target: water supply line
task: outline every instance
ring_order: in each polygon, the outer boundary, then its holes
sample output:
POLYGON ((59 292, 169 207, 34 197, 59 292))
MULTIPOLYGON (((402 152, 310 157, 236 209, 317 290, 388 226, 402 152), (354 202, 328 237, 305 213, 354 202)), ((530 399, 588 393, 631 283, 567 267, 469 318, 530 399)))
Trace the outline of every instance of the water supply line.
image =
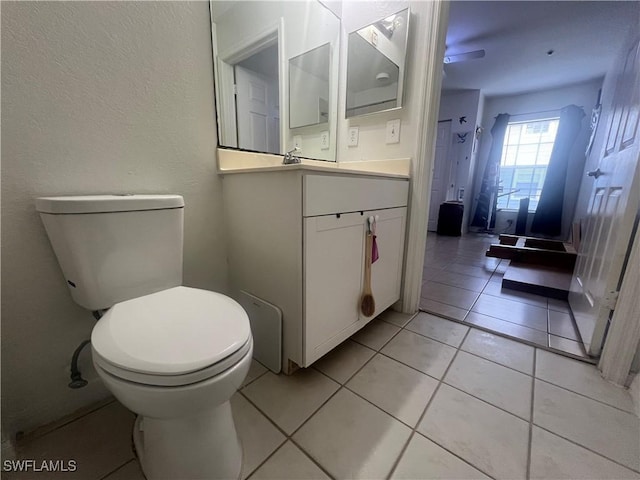
MULTIPOLYGON (((67 387, 74 389, 84 388, 89 382, 83 378, 80 371, 78 367, 78 359, 81 352, 85 346, 92 342, 89 340, 83 340, 80 344, 75 350, 72 357, 70 369, 70 378, 71 380, 67 387)), ((98 310, 92 312, 94 317, 98 321, 102 316, 104 311, 98 310)))
POLYGON ((80 371, 78 367, 78 358, 83 348, 92 342, 89 340, 84 340, 76 349, 73 354, 71 364, 70 374, 71 382, 68 384, 69 388, 76 389, 82 388, 88 384, 87 380, 83 378, 80 371))

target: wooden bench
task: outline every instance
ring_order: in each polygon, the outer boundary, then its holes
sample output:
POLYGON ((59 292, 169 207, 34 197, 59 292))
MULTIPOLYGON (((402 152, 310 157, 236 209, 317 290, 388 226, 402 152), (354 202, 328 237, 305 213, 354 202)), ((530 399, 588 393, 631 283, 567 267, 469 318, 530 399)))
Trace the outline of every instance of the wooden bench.
POLYGON ((510 260, 510 264, 503 276, 502 287, 562 299, 566 299, 570 288, 571 279, 577 256, 577 252, 571 243, 528 237, 524 237, 503 234, 499 236, 499 244, 492 244, 485 256, 510 260))

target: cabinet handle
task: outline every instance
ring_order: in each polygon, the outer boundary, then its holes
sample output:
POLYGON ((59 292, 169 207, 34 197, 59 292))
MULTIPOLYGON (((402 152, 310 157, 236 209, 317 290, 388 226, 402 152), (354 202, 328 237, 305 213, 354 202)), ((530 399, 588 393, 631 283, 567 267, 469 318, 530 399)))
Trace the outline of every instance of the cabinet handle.
POLYGON ((339 219, 341 216, 340 212, 339 214, 338 212, 336 215, 336 219, 337 217, 339 219))

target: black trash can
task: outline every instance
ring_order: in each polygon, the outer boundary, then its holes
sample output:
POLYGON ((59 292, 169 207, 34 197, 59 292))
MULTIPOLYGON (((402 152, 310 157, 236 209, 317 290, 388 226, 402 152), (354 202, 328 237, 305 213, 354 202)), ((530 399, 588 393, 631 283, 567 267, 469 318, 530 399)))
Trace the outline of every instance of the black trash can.
POLYGON ((437 228, 437 235, 456 236, 461 236, 462 230, 462 223, 464 208, 463 202, 451 201, 449 202, 445 202, 440 205, 437 228))

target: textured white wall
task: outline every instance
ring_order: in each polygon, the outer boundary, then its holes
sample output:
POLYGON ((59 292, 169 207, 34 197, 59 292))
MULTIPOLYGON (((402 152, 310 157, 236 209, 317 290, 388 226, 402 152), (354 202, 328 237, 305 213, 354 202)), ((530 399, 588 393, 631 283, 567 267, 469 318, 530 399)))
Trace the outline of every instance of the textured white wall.
POLYGON ((2 4, 2 410, 4 431, 25 430, 59 417, 107 395, 91 366, 87 350, 83 353, 81 365, 90 385, 80 390, 68 390, 68 366, 73 349, 90 334, 94 321, 90 313, 73 304, 40 220, 34 208, 34 198, 43 195, 139 192, 144 193, 177 193, 185 196, 185 284, 223 292, 228 284, 222 227, 221 184, 215 173, 216 138, 208 6, 206 2, 19 2, 2 4))

